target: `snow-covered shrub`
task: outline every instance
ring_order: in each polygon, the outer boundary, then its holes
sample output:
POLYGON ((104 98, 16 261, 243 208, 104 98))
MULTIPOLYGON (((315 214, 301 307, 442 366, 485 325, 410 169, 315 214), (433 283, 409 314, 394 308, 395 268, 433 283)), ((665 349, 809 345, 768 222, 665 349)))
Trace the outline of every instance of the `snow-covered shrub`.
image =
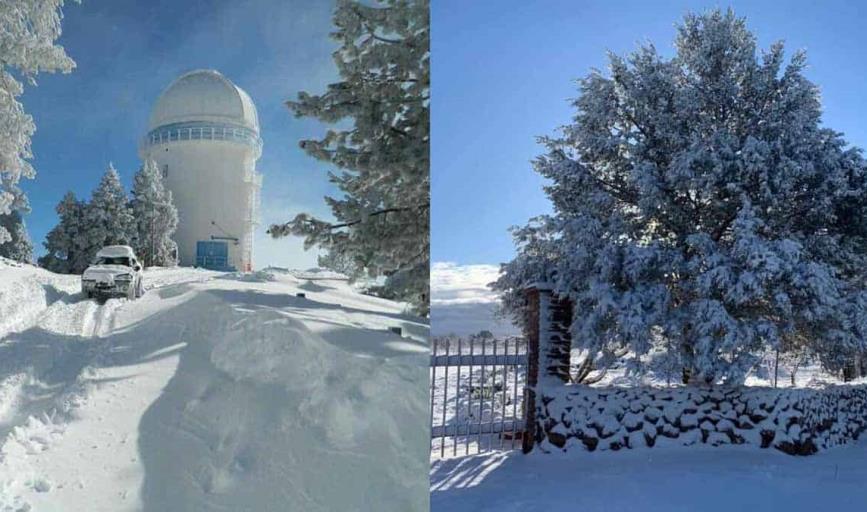
POLYGON ((829 370, 839 370, 864 350, 867 333, 867 168, 858 149, 849 147, 841 133, 822 127, 819 88, 804 77, 805 53, 797 52, 786 63, 781 42, 757 56, 755 38, 742 18, 716 10, 703 15, 688 15, 678 30, 675 57, 665 59, 651 44, 624 58, 611 54, 608 73, 594 71, 581 82, 574 121, 557 136, 540 138, 548 152, 536 160, 534 169, 552 183, 546 188, 555 212, 514 231, 519 254, 505 266, 494 288, 503 293, 503 306, 517 322, 523 319, 525 286, 545 280, 576 305, 572 331, 575 347, 603 356, 621 352, 657 359, 643 368, 665 368, 694 382, 738 384, 767 351, 814 353, 829 370))
POLYGON ((33 258, 33 247, 26 228, 21 211, 17 210, 13 210, 8 214, 0 214, 0 230, 5 228, 10 237, 6 242, 0 242, 0 257, 5 257, 20 262, 31 262, 33 258))

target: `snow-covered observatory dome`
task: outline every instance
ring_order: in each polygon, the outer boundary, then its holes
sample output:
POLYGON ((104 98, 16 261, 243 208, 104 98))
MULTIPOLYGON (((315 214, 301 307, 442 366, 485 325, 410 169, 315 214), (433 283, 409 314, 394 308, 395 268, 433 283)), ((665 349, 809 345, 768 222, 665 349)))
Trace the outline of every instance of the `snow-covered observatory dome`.
POLYGON ((229 80, 216 70, 194 70, 183 75, 172 82, 163 92, 153 108, 149 123, 149 130, 179 122, 197 121, 208 122, 223 122, 240 125, 259 133, 259 126, 256 108, 248 94, 229 80))
POLYGON ((154 105, 140 149, 141 159, 154 161, 162 172, 166 187, 172 192, 179 216, 178 228, 173 239, 178 243, 179 264, 223 270, 250 270, 252 266, 253 231, 258 219, 259 190, 261 186, 261 175, 256 171, 255 163, 261 155, 262 145, 256 108, 250 96, 218 71, 201 69, 188 72, 175 79, 161 94, 154 105))

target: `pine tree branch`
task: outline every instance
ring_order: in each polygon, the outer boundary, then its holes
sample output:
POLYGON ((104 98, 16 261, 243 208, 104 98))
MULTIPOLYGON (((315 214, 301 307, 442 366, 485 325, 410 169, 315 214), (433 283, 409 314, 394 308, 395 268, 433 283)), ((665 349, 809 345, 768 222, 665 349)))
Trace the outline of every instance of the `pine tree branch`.
MULTIPOLYGON (((354 6, 352 10, 355 15, 360 19, 362 24, 372 38, 378 41, 389 44, 401 44, 411 48, 415 46, 405 39, 391 39, 380 36, 376 34, 376 30, 371 25, 372 21, 359 10, 357 6, 354 6)), ((381 11, 385 12, 391 9, 388 8, 382 8, 381 11)))
MULTIPOLYGON (((429 204, 425 204, 413 207, 397 207, 387 208, 370 213, 367 217, 371 217, 391 213, 416 210, 421 210, 429 208, 429 204)), ((362 223, 363 219, 357 219, 352 221, 339 224, 330 225, 325 228, 331 230, 348 227, 362 223)))
MULTIPOLYGON (((381 42, 389 44, 405 44, 408 46, 413 46, 405 41, 407 40, 391 39, 385 38, 372 33, 372 30, 366 23, 365 26, 368 30, 370 37, 375 40, 381 42)), ((368 39, 365 43, 369 41, 368 39)))
POLYGON ((737 217, 738 213, 737 209, 722 221, 713 231, 711 237, 714 242, 718 242, 726 231, 734 221, 737 217))
MULTIPOLYGON (((393 213, 419 210, 423 210, 429 208, 429 202, 418 206, 408 207, 392 207, 374 211, 366 216, 371 217, 393 213)), ((322 223, 321 229, 324 231, 330 231, 353 226, 365 222, 361 219, 356 219, 354 220, 338 224, 334 224, 322 223)), ((265 232, 271 234, 277 232, 289 230, 296 220, 279 225, 274 225, 265 232)))

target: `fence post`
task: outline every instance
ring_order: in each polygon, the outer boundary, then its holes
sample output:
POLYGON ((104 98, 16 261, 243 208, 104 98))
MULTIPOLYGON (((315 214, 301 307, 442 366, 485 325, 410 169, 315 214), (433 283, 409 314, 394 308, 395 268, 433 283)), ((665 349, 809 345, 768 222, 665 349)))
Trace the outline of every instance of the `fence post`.
POLYGON ((531 287, 526 290, 527 305, 525 327, 525 336, 527 340, 527 372, 524 393, 524 402, 523 406, 524 416, 524 432, 522 436, 522 453, 529 453, 534 446, 536 425, 536 388, 538 380, 539 346, 539 325, 540 293, 538 288, 531 287))
POLYGON ((524 453, 530 453, 537 438, 541 438, 541 419, 536 416, 543 411, 537 407, 537 400, 544 400, 544 392, 546 387, 552 390, 569 382, 570 376, 571 335, 570 330, 573 312, 571 301, 558 297, 553 294, 550 286, 543 283, 536 283, 526 289, 527 307, 525 329, 525 335, 528 341, 528 362, 524 401, 525 421, 525 433, 522 439, 522 449, 524 453), (544 372, 539 373, 540 366, 544 372))

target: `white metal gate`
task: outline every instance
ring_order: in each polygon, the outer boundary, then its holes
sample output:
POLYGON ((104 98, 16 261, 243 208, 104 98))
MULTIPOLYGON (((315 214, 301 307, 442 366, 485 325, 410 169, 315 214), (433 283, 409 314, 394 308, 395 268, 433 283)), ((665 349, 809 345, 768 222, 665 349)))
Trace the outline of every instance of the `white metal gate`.
POLYGON ((521 438, 524 428, 524 387, 527 364, 527 341, 523 338, 496 339, 489 336, 473 336, 468 338, 446 337, 434 338, 430 362, 431 457, 443 457, 465 455, 491 450, 511 449, 521 446, 521 438))

